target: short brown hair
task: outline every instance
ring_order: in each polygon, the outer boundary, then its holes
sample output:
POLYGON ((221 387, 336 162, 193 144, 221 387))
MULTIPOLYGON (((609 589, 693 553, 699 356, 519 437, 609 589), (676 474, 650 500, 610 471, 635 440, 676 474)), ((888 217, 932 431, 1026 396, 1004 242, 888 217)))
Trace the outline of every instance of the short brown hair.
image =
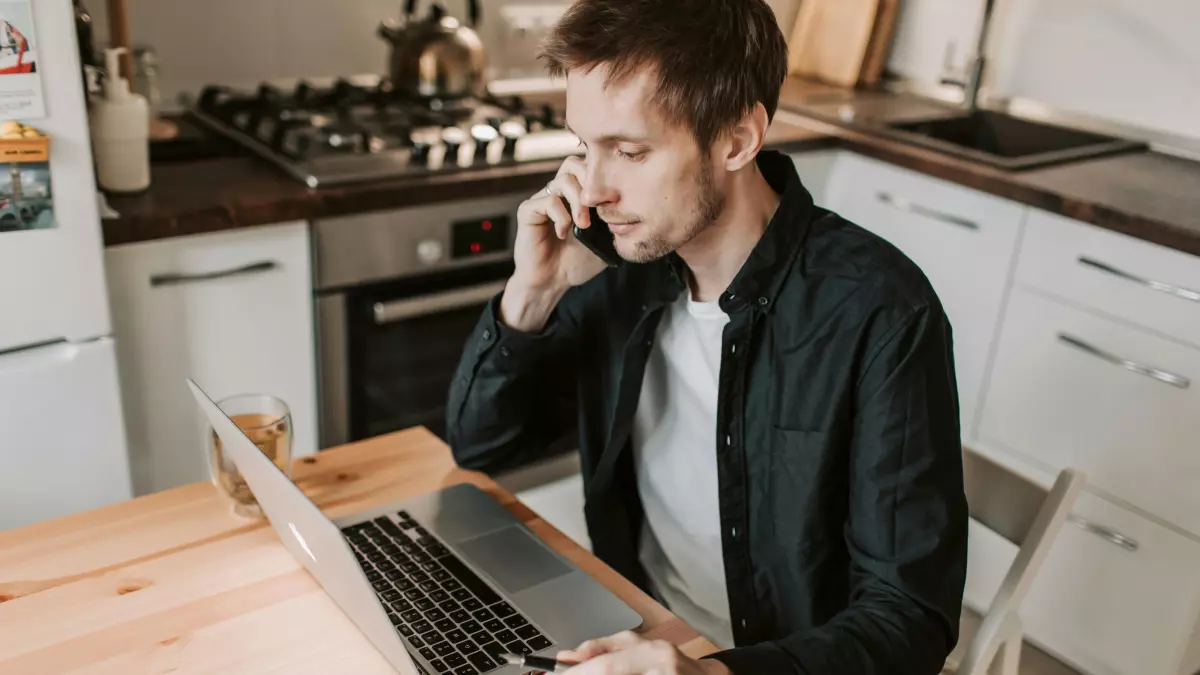
POLYGON ((609 81, 620 81, 644 66, 656 69, 659 81, 653 102, 668 120, 688 124, 701 147, 708 148, 724 130, 735 124, 758 103, 763 103, 769 118, 773 118, 787 70, 787 46, 772 9, 762 0, 577 0, 567 11, 544 42, 540 55, 552 76, 561 77, 576 68, 588 70, 603 64, 609 68, 609 81))

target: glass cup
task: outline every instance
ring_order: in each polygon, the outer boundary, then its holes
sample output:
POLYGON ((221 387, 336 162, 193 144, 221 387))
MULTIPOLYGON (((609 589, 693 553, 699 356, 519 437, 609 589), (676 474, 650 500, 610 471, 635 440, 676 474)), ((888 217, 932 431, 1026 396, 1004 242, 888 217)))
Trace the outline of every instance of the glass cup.
MULTIPOLYGON (((220 400, 217 405, 246 435, 250 440, 290 478, 293 447, 292 421, 290 411, 285 403, 279 399, 268 395, 239 395, 220 400)), ((260 506, 232 460, 222 452, 221 440, 210 426, 207 436, 207 443, 210 456, 211 477, 215 485, 232 503, 234 512, 244 517, 262 518, 263 514, 260 506)))

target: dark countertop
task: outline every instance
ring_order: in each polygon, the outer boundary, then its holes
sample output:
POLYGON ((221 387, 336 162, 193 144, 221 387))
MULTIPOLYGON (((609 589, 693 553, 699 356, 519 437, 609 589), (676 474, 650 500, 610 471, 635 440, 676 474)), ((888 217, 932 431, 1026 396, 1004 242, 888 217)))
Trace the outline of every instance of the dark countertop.
MULTIPOLYGON (((777 119, 768 136, 766 147, 788 152, 827 147, 843 148, 968 187, 1196 255, 1200 255, 1200 164, 1151 151, 1082 161, 1011 173, 834 123, 838 105, 852 98, 860 112, 891 120, 921 117, 949 110, 946 106, 917 98, 889 94, 853 92, 789 78, 781 97, 782 119, 777 119)), ((138 196, 111 196, 108 201, 122 216, 103 221, 104 241, 109 246, 295 220, 301 220, 516 191, 536 192, 554 175, 561 161, 555 160, 469 172, 311 189, 255 157, 238 156, 191 161, 160 162, 152 166, 152 188, 138 196)))

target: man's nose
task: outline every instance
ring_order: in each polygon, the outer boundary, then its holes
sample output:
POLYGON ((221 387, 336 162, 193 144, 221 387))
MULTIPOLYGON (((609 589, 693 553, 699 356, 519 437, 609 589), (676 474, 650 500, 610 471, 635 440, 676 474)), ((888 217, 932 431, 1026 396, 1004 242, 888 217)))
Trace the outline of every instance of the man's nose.
POLYGON ((584 206, 589 208, 598 207, 615 201, 615 191, 605 178, 602 171, 597 167, 589 163, 581 185, 581 200, 584 206))

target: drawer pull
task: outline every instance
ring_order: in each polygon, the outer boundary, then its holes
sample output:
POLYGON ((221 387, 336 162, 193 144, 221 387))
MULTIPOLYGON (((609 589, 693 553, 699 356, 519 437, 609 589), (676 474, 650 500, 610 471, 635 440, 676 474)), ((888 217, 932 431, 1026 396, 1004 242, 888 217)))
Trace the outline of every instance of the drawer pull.
POLYGON ((157 287, 192 283, 260 273, 271 271, 280 267, 279 263, 272 261, 262 261, 242 266, 213 272, 192 274, 172 273, 153 275, 150 280, 151 287, 157 287))
POLYGON ((878 192, 877 197, 879 201, 896 209, 973 230, 980 230, 979 225, 973 221, 922 206, 904 198, 895 196, 885 192, 878 192))
POLYGON ((1130 371, 1170 385, 1182 389, 1190 388, 1190 380, 1182 376, 1124 359, 1071 336, 1059 333, 1058 339, 1062 342, 1105 361, 1130 371))
POLYGON ((1137 552, 1140 546, 1139 542, 1108 527, 1095 523, 1075 514, 1068 515, 1068 521, 1085 531, 1095 535, 1113 544, 1132 552, 1137 552))
POLYGON ((1195 302, 1200 302, 1200 292, 1174 285, 1141 277, 1086 256, 1078 257, 1078 262, 1128 281, 1143 285, 1156 290, 1171 294, 1177 297, 1195 302))

